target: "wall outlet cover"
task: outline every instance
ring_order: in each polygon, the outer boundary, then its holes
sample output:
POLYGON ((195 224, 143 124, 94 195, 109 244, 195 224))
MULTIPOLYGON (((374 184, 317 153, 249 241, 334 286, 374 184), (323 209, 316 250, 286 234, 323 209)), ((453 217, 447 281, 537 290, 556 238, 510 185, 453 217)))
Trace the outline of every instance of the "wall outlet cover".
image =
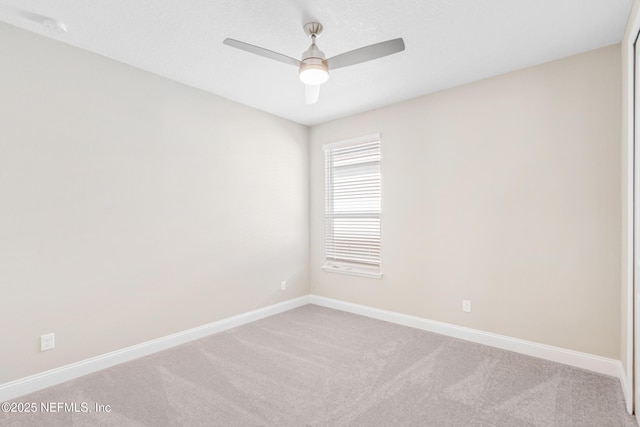
POLYGON ((55 342, 54 333, 51 333, 43 335, 40 338, 41 347, 41 351, 45 351, 50 350, 55 348, 55 342))
POLYGON ((471 311, 471 301, 469 300, 463 300, 462 308, 464 312, 470 313, 471 311))

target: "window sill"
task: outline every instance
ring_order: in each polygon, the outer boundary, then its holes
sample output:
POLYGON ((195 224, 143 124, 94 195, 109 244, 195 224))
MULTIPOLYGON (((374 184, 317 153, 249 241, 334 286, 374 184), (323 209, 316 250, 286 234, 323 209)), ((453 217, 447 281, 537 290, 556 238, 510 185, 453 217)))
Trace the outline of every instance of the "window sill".
POLYGON ((382 279, 382 272, 379 268, 373 267, 368 267, 348 265, 338 264, 332 263, 328 263, 321 266, 322 270, 333 273, 345 274, 378 279, 382 279))

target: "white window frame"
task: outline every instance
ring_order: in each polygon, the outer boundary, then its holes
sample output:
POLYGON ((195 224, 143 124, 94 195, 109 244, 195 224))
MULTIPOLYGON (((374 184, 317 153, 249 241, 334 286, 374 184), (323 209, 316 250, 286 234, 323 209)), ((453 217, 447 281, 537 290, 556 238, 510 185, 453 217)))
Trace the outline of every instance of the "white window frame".
MULTIPOLYGON (((335 236, 332 231, 333 220, 342 216, 333 210, 333 178, 330 162, 332 150, 345 148, 375 142, 381 144, 380 133, 322 145, 325 155, 325 262, 321 269, 328 272, 347 274, 382 279, 381 261, 382 255, 381 244, 382 196, 381 169, 379 171, 380 185, 378 189, 379 201, 379 207, 378 211, 356 212, 371 218, 378 218, 377 242, 379 253, 377 260, 368 258, 366 262, 359 262, 340 258, 333 244, 335 236)), ((381 168, 381 151, 380 146, 380 159, 377 166, 381 168)))

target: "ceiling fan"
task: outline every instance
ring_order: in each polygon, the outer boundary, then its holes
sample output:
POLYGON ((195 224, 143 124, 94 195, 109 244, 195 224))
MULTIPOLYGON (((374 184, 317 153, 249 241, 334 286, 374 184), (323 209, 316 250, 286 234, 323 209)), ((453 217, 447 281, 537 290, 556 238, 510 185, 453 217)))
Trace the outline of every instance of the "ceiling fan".
POLYGON ((324 54, 316 45, 316 40, 323 31, 323 26, 316 22, 311 22, 304 25, 304 31, 311 39, 311 45, 302 55, 302 59, 300 60, 260 47, 230 38, 226 38, 223 43, 232 47, 298 67, 300 80, 305 84, 305 104, 313 104, 318 101, 320 86, 329 79, 329 71, 379 58, 403 51, 405 47, 403 39, 399 38, 374 44, 337 55, 327 59, 324 54))

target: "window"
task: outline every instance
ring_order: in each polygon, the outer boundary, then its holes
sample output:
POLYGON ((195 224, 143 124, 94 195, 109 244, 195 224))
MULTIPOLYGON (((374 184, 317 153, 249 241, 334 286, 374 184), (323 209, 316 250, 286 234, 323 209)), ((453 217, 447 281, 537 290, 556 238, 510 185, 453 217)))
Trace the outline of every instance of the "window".
POLYGON ((381 255, 380 223, 381 204, 380 136, 376 134, 360 138, 324 145, 325 155, 325 241, 326 259, 323 270, 380 278, 382 274, 380 269, 381 255))

